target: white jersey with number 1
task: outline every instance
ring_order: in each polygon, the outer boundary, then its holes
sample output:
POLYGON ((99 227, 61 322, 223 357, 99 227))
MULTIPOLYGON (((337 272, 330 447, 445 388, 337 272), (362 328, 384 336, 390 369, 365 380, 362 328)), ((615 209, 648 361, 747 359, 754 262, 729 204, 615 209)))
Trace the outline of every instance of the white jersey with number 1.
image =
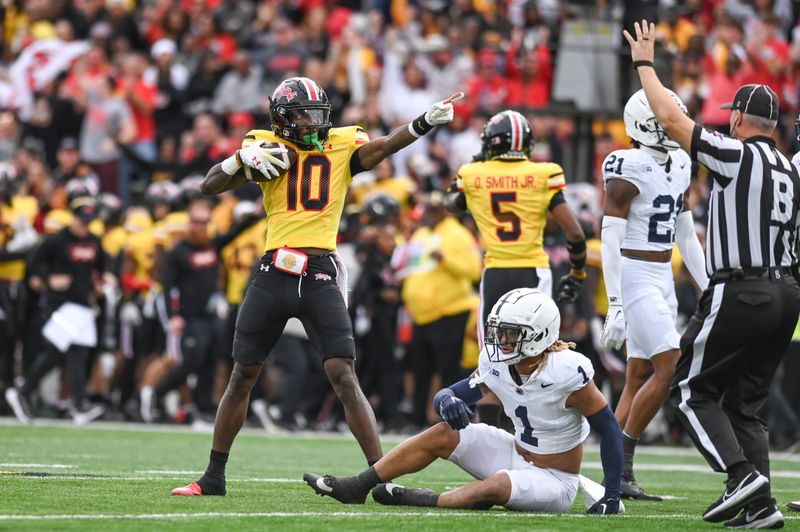
POLYGON ((531 377, 524 384, 516 384, 510 367, 504 363, 494 363, 489 360, 487 352, 484 348, 479 357, 479 380, 489 388, 500 400, 506 414, 514 422, 516 442, 523 448, 531 452, 541 454, 553 454, 568 451, 583 442, 590 432, 588 422, 576 408, 565 407, 565 403, 569 395, 587 385, 594 375, 593 367, 589 359, 576 351, 566 350, 548 354, 546 363, 541 373, 531 377))

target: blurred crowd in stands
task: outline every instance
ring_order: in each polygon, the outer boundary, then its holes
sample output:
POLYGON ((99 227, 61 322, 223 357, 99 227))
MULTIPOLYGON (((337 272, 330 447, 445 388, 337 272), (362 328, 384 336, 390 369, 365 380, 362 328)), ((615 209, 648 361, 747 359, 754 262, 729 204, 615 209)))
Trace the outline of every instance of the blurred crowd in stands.
MULTIPOLYGON (((75 223, 69 200, 87 193, 98 198, 98 216, 88 228, 101 239, 115 282, 98 283, 92 301, 100 324, 97 345, 86 362, 88 402, 103 405, 106 419, 188 422, 210 421, 230 370, 231 309, 241 301, 250 268, 263 250, 264 214, 255 185, 208 199, 199 194, 199 182, 211 166, 234 152, 249 129, 268 128, 267 98, 282 79, 299 74, 316 79, 332 100, 334 125, 361 125, 372 135, 382 135, 426 111, 430 103, 463 89, 467 97, 456 105, 456 120, 355 179, 341 225, 339 249, 350 269, 351 302, 361 382, 385 430, 419 429, 435 419, 427 398, 439 385, 438 376, 471 371, 478 356, 475 320, 479 300, 472 288, 457 305, 471 312, 459 368, 442 368, 415 352, 412 330, 420 308, 429 313, 447 312, 434 284, 424 291, 407 289, 409 279, 436 271, 444 250, 427 234, 446 219, 440 196, 461 166, 480 151, 480 132, 488 116, 507 107, 527 114, 536 137, 533 159, 561 163, 577 128, 553 88, 563 22, 580 15, 621 24, 644 15, 659 20, 657 66, 700 123, 725 131, 729 113, 718 109, 742 83, 767 83, 782 97, 778 147, 794 153, 800 67, 800 8, 789 0, 586 1, 536 0, 237 0, 3 0, 0 69, 0 389, 18 385, 46 344, 41 331, 47 319, 48 279, 30 280, 38 265, 29 262, 40 238, 75 223), (184 240, 211 249, 220 276, 197 311, 210 325, 208 344, 183 354, 173 338, 179 331, 161 285, 180 281, 168 266, 176 246, 184 240)), ((612 398, 624 385, 624 355, 601 348, 599 340, 606 304, 600 265, 599 227, 603 192, 598 165, 610 151, 629 145, 620 116, 626 93, 622 93, 618 116, 598 116, 592 125, 593 175, 567 175, 569 200, 589 235, 590 277, 577 304, 562 308, 562 335, 594 360, 598 381, 612 398)), ((253 421, 272 429, 337 428, 343 417, 322 373, 320 360, 299 324, 291 323, 272 354, 253 400, 253 421)), ((800 390, 788 385, 769 415, 782 417, 772 443, 786 448, 800 439, 800 390)), ((30 396, 38 413, 65 414, 72 380, 53 373, 30 396)), ((544 240, 556 279, 568 268, 565 238, 550 226, 544 240)), ((704 232, 709 176, 697 169, 690 198, 699 231, 704 232)), ((676 257, 680 319, 684 324, 693 311, 698 294, 676 257)), ((473 234, 475 266, 463 268, 464 281, 473 288, 480 276, 480 246, 473 222, 467 217, 458 221, 473 234)), ((653 438, 678 442, 681 433, 667 411, 653 438)), ((788 384, 800 376, 800 358, 793 352, 782 369, 788 384)), ((620 46, 620 83, 629 84, 628 52, 620 46)), ((11 413, 0 398, 0 413, 11 413)))

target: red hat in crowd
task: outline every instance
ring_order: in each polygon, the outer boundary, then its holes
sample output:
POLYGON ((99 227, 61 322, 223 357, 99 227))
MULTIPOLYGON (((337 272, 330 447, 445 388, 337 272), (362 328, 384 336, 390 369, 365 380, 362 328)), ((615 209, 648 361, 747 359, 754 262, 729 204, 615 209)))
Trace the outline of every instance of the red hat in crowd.
POLYGON ((230 115, 228 122, 230 127, 244 127, 251 128, 255 126, 255 121, 253 117, 250 113, 244 112, 237 112, 230 115))

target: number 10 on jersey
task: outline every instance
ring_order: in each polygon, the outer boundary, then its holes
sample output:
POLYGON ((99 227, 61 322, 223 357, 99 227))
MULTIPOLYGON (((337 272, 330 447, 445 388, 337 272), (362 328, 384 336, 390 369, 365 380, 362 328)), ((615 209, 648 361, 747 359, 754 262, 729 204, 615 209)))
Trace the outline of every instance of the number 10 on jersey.
POLYGON ((330 195, 330 184, 331 164, 330 160, 326 155, 316 154, 306 155, 302 164, 295 164, 289 171, 287 188, 287 209, 291 211, 297 210, 298 196, 298 178, 300 181, 300 203, 305 211, 322 211, 328 203, 330 195), (315 194, 312 195, 312 182, 315 172, 319 176, 318 186, 315 194))

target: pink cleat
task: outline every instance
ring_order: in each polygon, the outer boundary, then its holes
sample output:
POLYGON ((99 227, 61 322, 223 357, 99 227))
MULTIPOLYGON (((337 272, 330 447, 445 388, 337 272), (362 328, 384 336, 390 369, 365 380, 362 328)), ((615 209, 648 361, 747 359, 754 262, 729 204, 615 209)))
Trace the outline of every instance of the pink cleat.
POLYGON ((203 496, 202 490, 200 486, 196 481, 184 487, 180 487, 173 489, 171 494, 174 496, 203 496))

